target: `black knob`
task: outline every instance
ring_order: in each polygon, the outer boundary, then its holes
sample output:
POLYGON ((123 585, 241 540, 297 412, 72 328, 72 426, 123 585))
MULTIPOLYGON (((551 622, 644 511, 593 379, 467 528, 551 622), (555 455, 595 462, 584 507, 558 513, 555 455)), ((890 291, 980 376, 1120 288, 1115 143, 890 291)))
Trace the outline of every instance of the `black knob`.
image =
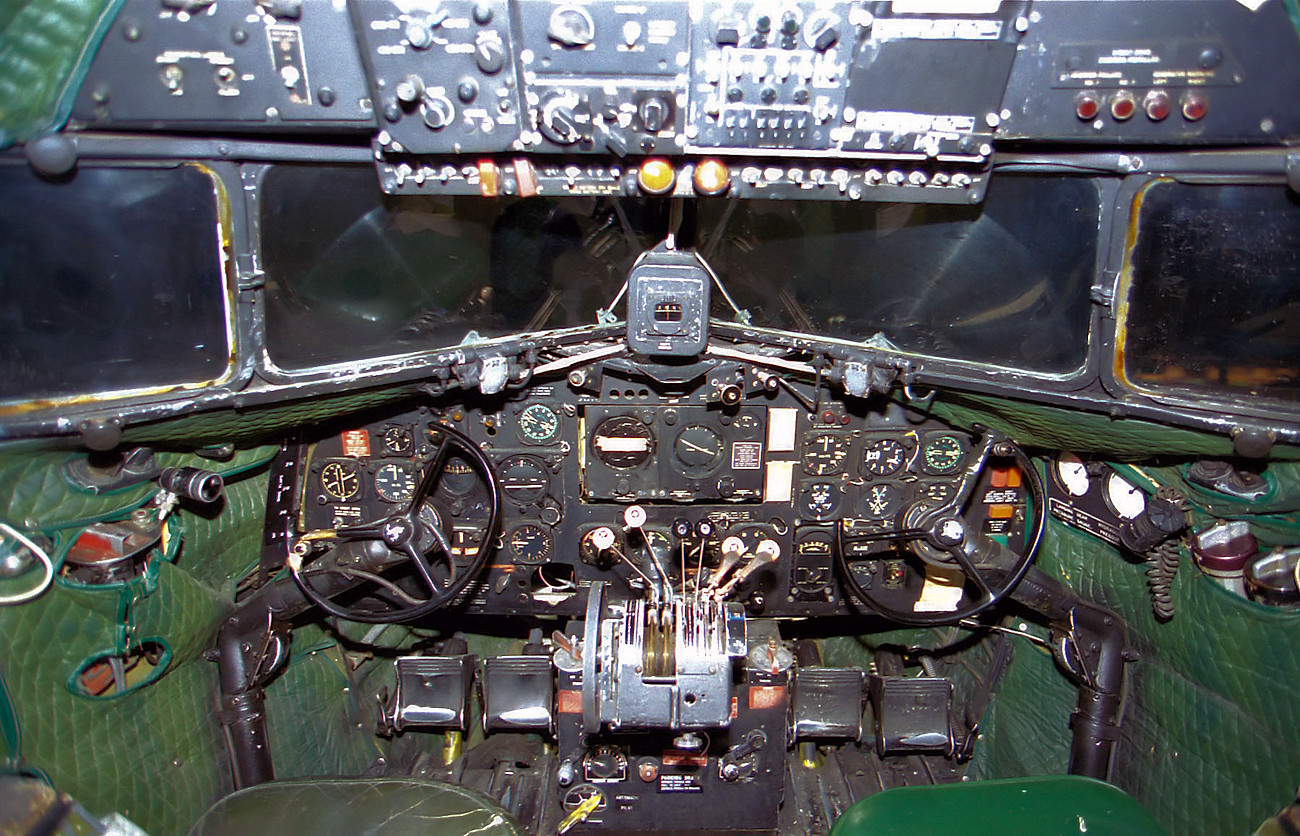
POLYGON ((782 26, 782 32, 788 36, 793 36, 799 31, 799 24, 793 12, 786 12, 783 17, 782 26))
POLYGON ((763 104, 771 105, 777 100, 777 93, 776 89, 770 86, 764 86, 760 92, 760 99, 763 104))
POLYGON ((193 467, 164 468, 158 477, 160 486, 171 493, 206 504, 214 502, 222 495, 224 487, 222 477, 217 473, 193 467))
POLYGON ((479 87, 476 81, 471 78, 465 78, 460 81, 457 88, 457 97, 464 103, 471 103, 477 96, 479 91, 479 87))

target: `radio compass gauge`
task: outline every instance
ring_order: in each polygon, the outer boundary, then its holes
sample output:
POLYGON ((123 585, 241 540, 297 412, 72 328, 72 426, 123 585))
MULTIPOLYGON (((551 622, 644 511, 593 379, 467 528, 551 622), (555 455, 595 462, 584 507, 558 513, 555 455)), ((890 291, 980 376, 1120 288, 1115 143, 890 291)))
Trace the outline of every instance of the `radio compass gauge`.
POLYGON ((880 477, 891 475, 901 469, 906 462, 907 450, 901 443, 893 439, 879 439, 868 446, 865 450, 863 456, 863 474, 880 477))
POLYGON ((407 469, 397 464, 390 463, 382 465, 374 474, 374 488, 380 498, 390 503, 403 503, 410 500, 416 489, 416 480, 414 475, 407 469))
POLYGON ((511 557, 517 562, 527 564, 538 564, 543 562, 549 554, 551 546, 550 536, 547 530, 540 526, 532 523, 524 523, 512 530, 506 538, 506 546, 511 557))
POLYGON ((551 407, 540 403, 534 403, 525 408, 519 415, 518 422, 518 432, 522 441, 529 444, 540 445, 550 444, 556 440, 560 433, 560 417, 551 407))
POLYGON ((698 478, 706 475, 716 468, 721 461, 724 448, 723 439, 712 429, 699 425, 685 427, 677 436, 672 449, 681 470, 685 475, 698 478))
POLYGON ((804 471, 812 475, 827 475, 839 472, 848 454, 848 444, 846 439, 839 434, 826 432, 813 435, 806 440, 803 461, 804 471))
POLYGON ((655 447, 653 434, 647 425, 634 417, 624 415, 609 417, 597 427, 592 438, 593 452, 598 459, 609 467, 620 469, 631 469, 644 464, 652 455, 655 447))
POLYGON ((337 501, 348 501, 358 496, 360 489, 360 479, 357 464, 350 462, 328 462, 322 469, 320 475, 321 484, 327 496, 337 501))
POLYGON ((923 455, 926 472, 937 475, 949 474, 957 470, 960 466, 963 460, 965 452, 961 443, 955 436, 945 436, 932 437, 926 444, 923 451, 923 455))
POLYGON ((887 484, 877 484, 871 486, 860 502, 860 507, 865 516, 881 519, 892 516, 903 506, 903 494, 897 487, 887 484))
POLYGON ((520 504, 532 503, 544 496, 549 486, 549 481, 544 464, 530 456, 519 455, 510 457, 503 462, 500 469, 500 485, 505 495, 513 501, 520 504))
POLYGON ((389 453, 400 456, 410 454, 413 448, 413 436, 407 428, 396 426, 385 428, 383 435, 384 446, 389 453))

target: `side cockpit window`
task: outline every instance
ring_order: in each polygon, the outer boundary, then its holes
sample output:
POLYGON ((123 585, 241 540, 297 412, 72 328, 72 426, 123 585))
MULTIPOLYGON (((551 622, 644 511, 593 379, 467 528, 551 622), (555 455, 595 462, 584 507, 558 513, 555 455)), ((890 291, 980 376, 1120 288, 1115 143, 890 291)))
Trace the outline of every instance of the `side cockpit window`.
POLYGON ((1130 254, 1130 285, 1121 370, 1131 384, 1148 389, 1196 394, 1246 394, 1292 402, 1300 400, 1300 198, 1281 185, 1159 183, 1148 188, 1141 201, 1138 232, 1130 254))
POLYGON ((217 186, 213 177, 199 167, 81 167, 62 181, 42 180, 23 165, 0 166, 0 402, 56 401, 152 391, 221 380, 231 368, 229 293, 224 276, 217 186))

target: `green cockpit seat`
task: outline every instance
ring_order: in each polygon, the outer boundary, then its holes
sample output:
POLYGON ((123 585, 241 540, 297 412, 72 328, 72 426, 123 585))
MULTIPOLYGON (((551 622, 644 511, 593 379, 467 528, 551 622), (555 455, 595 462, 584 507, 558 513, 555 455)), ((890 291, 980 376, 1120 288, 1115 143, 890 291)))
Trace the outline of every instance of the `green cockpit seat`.
POLYGON ((1144 807, 1121 789, 1101 781, 1076 775, 1060 775, 897 788, 871 795, 850 807, 835 823, 829 836, 889 836, 893 834, 912 836, 1063 836, 1067 834, 1094 836, 1163 836, 1167 832, 1144 807))
POLYGON ((231 836, 258 833, 292 836, 339 834, 374 836, 401 836, 436 833, 442 836, 520 836, 524 831, 501 806, 481 794, 457 785, 401 778, 347 779, 323 778, 272 782, 242 789, 222 798, 207 810, 194 827, 189 836, 231 836))

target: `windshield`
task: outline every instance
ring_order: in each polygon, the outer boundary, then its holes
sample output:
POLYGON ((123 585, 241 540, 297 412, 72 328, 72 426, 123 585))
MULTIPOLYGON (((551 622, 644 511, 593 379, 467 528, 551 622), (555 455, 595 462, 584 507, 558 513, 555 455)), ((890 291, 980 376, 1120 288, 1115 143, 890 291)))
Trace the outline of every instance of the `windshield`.
MULTIPOLYGON (((811 201, 707 200, 687 204, 678 230, 681 243, 697 247, 755 325, 859 341, 879 336, 904 351, 1051 373, 1070 372, 1084 363, 1097 231, 1098 197, 1094 186, 1080 179, 997 177, 982 206, 961 206, 811 201)), ((382 194, 369 167, 282 167, 269 171, 263 186, 262 237, 268 281, 268 345, 273 361, 287 368, 401 354, 459 343, 472 332, 481 337, 588 324, 616 295, 637 255, 665 238, 671 226, 668 200, 579 197, 552 198, 395 197, 382 194)), ((731 319, 732 313, 715 294, 714 318, 731 319)))

